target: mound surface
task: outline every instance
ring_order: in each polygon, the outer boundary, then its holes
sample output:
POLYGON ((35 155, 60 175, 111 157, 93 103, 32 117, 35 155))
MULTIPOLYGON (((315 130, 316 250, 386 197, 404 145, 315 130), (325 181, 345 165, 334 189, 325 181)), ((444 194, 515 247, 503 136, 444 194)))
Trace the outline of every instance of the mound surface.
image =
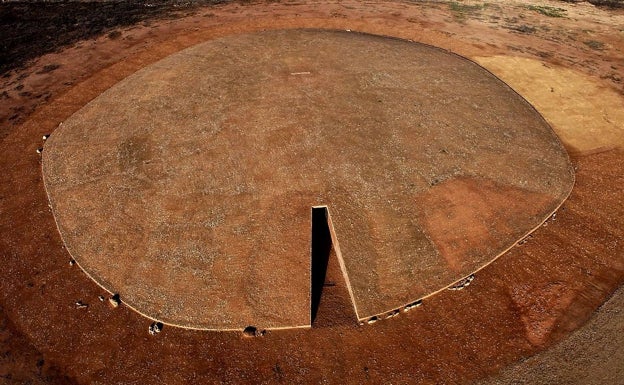
POLYGON ((145 315, 174 325, 211 329, 241 329, 248 325, 270 328, 310 326, 310 270, 311 206, 327 205, 331 218, 334 242, 359 320, 395 309, 433 293, 474 272, 497 257, 547 218, 569 194, 574 178, 566 152, 552 130, 525 100, 487 71, 472 62, 433 47, 384 37, 343 32, 292 30, 232 36, 203 43, 148 66, 109 89, 62 124, 47 141, 43 158, 44 180, 59 230, 70 253, 94 280, 145 315))

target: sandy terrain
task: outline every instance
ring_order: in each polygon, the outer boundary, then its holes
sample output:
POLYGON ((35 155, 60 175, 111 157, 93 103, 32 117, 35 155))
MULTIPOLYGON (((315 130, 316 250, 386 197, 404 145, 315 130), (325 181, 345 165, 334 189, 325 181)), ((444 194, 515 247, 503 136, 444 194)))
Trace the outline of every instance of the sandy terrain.
POLYGON ((529 9, 530 1, 496 3, 325 2, 312 6, 298 3, 230 4, 198 9, 188 16, 124 28, 43 56, 5 74, 1 81, 0 142, 4 172, 0 189, 0 245, 4 258, 0 287, 3 321, 1 374, 6 383, 246 383, 463 383, 488 378, 495 383, 536 383, 544 367, 550 372, 542 381, 621 383, 624 352, 616 337, 622 327, 621 292, 614 292, 624 282, 622 182, 622 77, 624 44, 622 11, 596 8, 588 4, 548 3, 563 9, 561 17, 547 16, 543 8, 529 9), (122 305, 115 309, 97 298, 108 295, 75 266, 70 266, 44 192, 38 153, 42 137, 95 97, 129 75, 151 63, 207 39, 244 32, 301 27, 350 30, 397 37, 432 44, 476 60, 527 98, 554 128, 571 155, 577 181, 569 199, 551 220, 535 231, 528 239, 479 272, 470 286, 460 291, 444 291, 406 314, 362 328, 345 317, 345 289, 335 277, 335 259, 329 258, 327 301, 318 308, 322 327, 298 331, 270 332, 259 338, 245 338, 242 334, 193 331, 167 327, 155 337, 147 333, 151 321, 122 305), (586 369, 583 376, 565 359, 568 354, 586 369), (614 293, 614 298, 591 318, 600 305, 614 293))

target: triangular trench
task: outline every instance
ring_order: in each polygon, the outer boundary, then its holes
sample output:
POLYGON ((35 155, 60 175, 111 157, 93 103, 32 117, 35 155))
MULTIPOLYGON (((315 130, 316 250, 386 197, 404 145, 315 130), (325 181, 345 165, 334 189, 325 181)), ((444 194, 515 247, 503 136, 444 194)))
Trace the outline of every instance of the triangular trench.
POLYGON ((335 234, 328 206, 313 206, 311 212, 311 310, 310 317, 312 327, 323 327, 354 322, 358 319, 357 308, 338 242, 335 234))

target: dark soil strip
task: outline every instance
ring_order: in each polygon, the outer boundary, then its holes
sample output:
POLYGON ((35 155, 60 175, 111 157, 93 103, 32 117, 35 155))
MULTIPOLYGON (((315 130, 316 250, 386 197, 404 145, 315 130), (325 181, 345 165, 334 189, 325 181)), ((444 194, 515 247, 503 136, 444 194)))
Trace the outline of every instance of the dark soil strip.
POLYGON ((28 61, 44 54, 49 53, 82 40, 93 38, 110 30, 109 39, 119 37, 112 29, 160 18, 176 18, 192 12, 200 6, 227 2, 223 0, 196 0, 188 1, 166 0, 140 1, 114 1, 81 2, 73 1, 50 2, 26 1, 0 3, 0 65, 0 74, 22 66, 28 61))

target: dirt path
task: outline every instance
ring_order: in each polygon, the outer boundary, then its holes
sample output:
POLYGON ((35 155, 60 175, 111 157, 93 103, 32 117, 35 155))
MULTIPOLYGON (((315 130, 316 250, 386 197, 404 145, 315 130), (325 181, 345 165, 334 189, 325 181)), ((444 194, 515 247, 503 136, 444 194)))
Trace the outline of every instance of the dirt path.
MULTIPOLYGON (((622 183, 621 117, 622 89, 621 69, 624 65, 623 12, 605 11, 586 4, 550 3, 566 10, 563 17, 551 17, 527 7, 528 2, 487 4, 475 2, 447 3, 390 3, 328 2, 312 5, 288 3, 222 5, 199 10, 196 15, 124 29, 39 58, 28 67, 5 74, 0 83, 0 147, 3 169, 0 186, 0 248, 4 257, 0 289, 5 328, 1 373, 8 382, 62 383, 67 376, 75 383, 198 383, 345 383, 460 383, 482 378, 557 343, 586 322, 595 310, 624 282, 622 183), (479 273, 468 289, 444 292, 405 315, 362 328, 348 323, 307 331, 271 332, 260 338, 245 338, 238 334, 198 332, 167 328, 155 338, 146 333, 150 322, 123 306, 113 309, 97 298, 105 294, 77 269, 70 267, 43 191, 37 150, 42 136, 100 93, 142 67, 179 50, 213 37, 249 31, 297 27, 346 29, 410 39, 435 45, 479 61, 531 100, 569 146, 578 179, 572 195, 554 219, 536 231, 528 240, 479 273), (578 99, 578 90, 592 91, 581 119, 569 119, 563 104, 578 99), (519 62, 535 76, 541 62, 540 82, 517 71, 519 62), (589 136, 578 127, 590 126, 597 133, 589 136), (539 98, 545 91, 555 94, 553 98, 539 98), (582 79, 567 85, 561 78, 582 79), (610 140, 594 139, 603 132, 610 140), (45 108, 53 99, 56 109, 45 108), (90 305, 85 308, 76 306, 77 301, 90 305)), ((586 340, 574 338, 566 348, 587 350, 586 340)), ((589 327, 608 336, 613 331, 599 322, 589 327)), ((531 376, 531 372, 520 368, 504 376, 531 376)), ((610 367, 595 367, 619 375, 615 359, 610 367)))

